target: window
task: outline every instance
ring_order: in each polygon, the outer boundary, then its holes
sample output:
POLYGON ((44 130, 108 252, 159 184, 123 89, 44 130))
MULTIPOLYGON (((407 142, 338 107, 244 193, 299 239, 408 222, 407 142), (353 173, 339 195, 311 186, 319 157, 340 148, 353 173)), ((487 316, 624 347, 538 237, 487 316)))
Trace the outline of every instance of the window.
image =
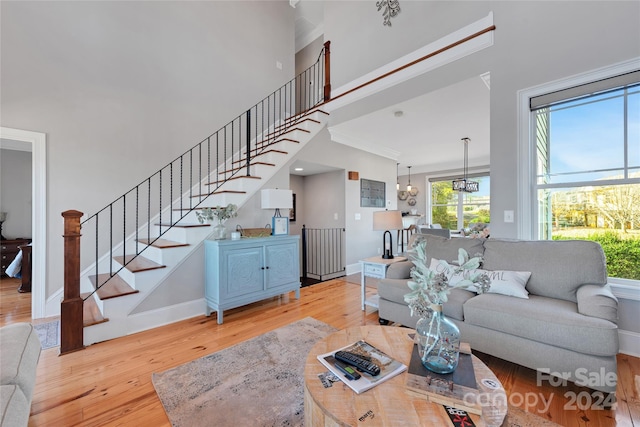
POLYGON ((599 241, 605 251, 609 276, 623 279, 640 280, 640 72, 635 71, 531 98, 530 109, 533 140, 535 144, 535 177, 534 190, 537 207, 537 226, 534 234, 540 239, 582 239, 599 241))
POLYGON ((472 193, 453 191, 452 186, 453 177, 441 178, 433 178, 429 179, 430 198, 428 198, 429 205, 426 209, 431 213, 430 223, 439 224, 444 228, 455 230, 460 230, 464 228, 469 228, 470 224, 481 223, 490 224, 490 179, 488 174, 470 175, 473 180, 479 182, 480 191, 472 193))

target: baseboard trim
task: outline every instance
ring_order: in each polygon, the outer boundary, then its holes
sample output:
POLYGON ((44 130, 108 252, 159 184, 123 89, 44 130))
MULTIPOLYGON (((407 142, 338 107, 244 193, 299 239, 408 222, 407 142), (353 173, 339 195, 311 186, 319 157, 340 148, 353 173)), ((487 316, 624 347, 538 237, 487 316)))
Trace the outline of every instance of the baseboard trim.
POLYGON ((346 275, 349 275, 357 273, 361 273, 362 269, 362 265, 359 261, 358 263, 351 264, 346 266, 346 275))
POLYGON ((620 347, 619 352, 628 355, 636 357, 640 357, 640 333, 635 332, 631 331, 620 330, 618 331, 619 339, 619 343, 620 347))
POLYGON ((129 316, 127 320, 128 331, 127 334, 131 334, 163 326, 191 318, 205 315, 206 300, 203 298, 200 299, 151 310, 129 316))

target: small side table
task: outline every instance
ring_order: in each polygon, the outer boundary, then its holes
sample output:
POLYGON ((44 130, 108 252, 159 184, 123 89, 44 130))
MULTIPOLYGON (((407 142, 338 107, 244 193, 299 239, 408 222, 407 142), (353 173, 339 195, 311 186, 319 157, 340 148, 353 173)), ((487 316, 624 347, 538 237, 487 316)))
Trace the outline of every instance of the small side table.
POLYGON ((362 265, 361 274, 361 308, 364 312, 366 304, 367 305, 378 308, 378 304, 379 296, 376 294, 367 299, 366 296, 366 278, 368 277, 380 279, 384 279, 388 268, 391 264, 407 260, 406 257, 395 256, 393 259, 384 259, 380 256, 377 256, 364 259, 359 261, 362 265))

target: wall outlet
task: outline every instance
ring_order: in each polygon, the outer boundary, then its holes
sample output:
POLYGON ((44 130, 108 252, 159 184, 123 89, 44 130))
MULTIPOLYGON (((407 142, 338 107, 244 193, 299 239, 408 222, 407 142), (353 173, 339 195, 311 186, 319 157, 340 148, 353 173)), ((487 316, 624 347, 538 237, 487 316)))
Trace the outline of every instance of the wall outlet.
POLYGON ((512 210, 505 210, 504 213, 504 222, 507 223, 513 223, 514 221, 514 211, 512 210))
POLYGON ((361 220, 361 214, 359 213, 355 213, 355 220, 361 220))
POLYGON ((380 255, 381 255, 382 252, 380 247, 378 247, 377 250, 377 254, 380 255))

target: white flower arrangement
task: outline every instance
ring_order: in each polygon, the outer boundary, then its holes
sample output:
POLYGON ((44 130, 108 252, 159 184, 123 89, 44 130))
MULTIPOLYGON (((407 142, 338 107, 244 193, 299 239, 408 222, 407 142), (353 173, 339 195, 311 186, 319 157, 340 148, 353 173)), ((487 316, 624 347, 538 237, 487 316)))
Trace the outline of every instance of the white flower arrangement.
POLYGON ((487 274, 483 272, 468 273, 464 272, 478 269, 482 262, 482 257, 478 256, 471 258, 463 248, 459 248, 457 265, 451 265, 445 261, 439 261, 443 271, 439 273, 429 269, 426 250, 426 241, 422 241, 409 253, 414 266, 411 271, 411 280, 407 282, 411 292, 403 296, 411 311, 411 315, 417 315, 421 317, 428 317, 433 310, 432 305, 439 306, 446 302, 451 289, 455 287, 461 287, 465 288, 471 286, 475 287, 478 293, 485 293, 490 289, 491 280, 487 274), (449 277, 462 272, 464 278, 454 285, 449 285, 449 277))
POLYGON ((219 205, 214 208, 204 208, 200 211, 196 211, 196 215, 198 220, 201 224, 207 221, 212 221, 215 219, 217 219, 220 225, 224 221, 233 217, 236 217, 238 208, 235 204, 228 204, 226 207, 222 207, 219 205))

